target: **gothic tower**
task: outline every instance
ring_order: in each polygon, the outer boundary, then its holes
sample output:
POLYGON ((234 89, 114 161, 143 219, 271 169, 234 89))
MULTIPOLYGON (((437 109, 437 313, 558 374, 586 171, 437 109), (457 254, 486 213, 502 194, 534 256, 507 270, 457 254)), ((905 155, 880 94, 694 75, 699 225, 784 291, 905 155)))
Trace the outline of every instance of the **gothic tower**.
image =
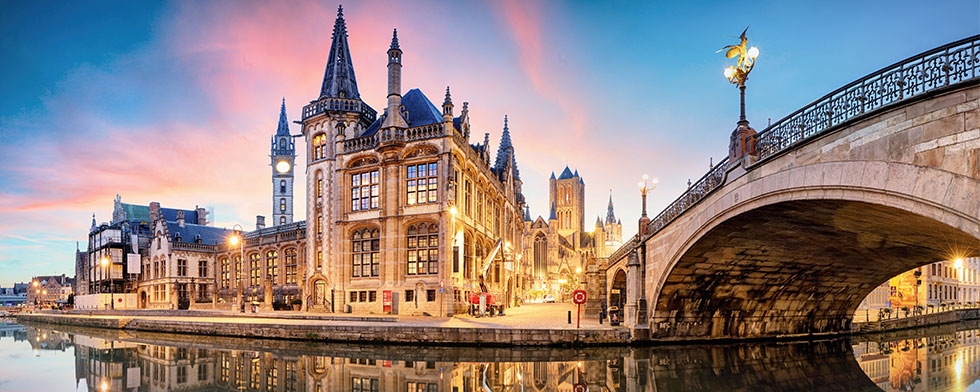
POLYGON ((289 131, 285 108, 285 102, 283 98, 277 130, 271 141, 271 157, 273 192, 273 219, 272 226, 293 222, 293 190, 295 154, 295 146, 289 131))
POLYGON ((566 237, 577 248, 581 246, 580 234, 584 232, 585 192, 585 183, 576 170, 574 173, 566 166, 558 178, 554 177, 554 172, 549 180, 549 189, 550 201, 554 205, 558 221, 558 233, 566 237))
POLYGON ((307 193, 307 280, 311 301, 303 301, 304 310, 311 309, 323 310, 327 303, 331 303, 331 294, 327 291, 338 279, 342 271, 333 264, 326 262, 338 256, 339 239, 334 223, 338 217, 343 180, 336 173, 338 152, 343 150, 345 139, 360 137, 377 118, 377 112, 361 100, 358 89, 348 43, 348 33, 341 6, 334 24, 331 44, 320 92, 302 111, 302 131, 307 147, 306 189, 307 193))

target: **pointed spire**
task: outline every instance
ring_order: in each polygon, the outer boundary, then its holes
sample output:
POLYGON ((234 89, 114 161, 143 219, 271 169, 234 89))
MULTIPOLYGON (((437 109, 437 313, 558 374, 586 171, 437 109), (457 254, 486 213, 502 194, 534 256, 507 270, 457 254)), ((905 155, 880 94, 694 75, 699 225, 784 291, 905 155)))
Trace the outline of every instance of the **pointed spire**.
POLYGON ((92 214, 92 219, 91 226, 92 228, 96 227, 96 220, 95 213, 92 214))
POLYGON ((496 156, 495 167, 498 171, 503 169, 509 159, 512 160, 512 169, 514 180, 520 180, 520 175, 517 167, 515 151, 510 136, 508 124, 508 116, 505 115, 503 131, 502 132, 501 139, 496 156))
POLYGON ((566 165, 564 169, 560 175, 558 179, 561 180, 573 178, 575 176, 572 172, 567 165, 566 165))
POLYGON ((554 171, 552 171, 550 178, 552 180, 556 179, 556 177, 554 171))
POLYGON ((286 114, 285 100, 283 97, 281 109, 280 116, 277 129, 276 136, 289 136, 290 134, 289 127, 286 114))
POLYGON ((399 45, 397 35, 397 28, 396 28, 394 29, 393 30, 393 35, 389 50, 390 49, 399 49, 399 45))
POLYGON ((329 97, 353 99, 360 99, 348 44, 346 24, 341 5, 338 9, 338 14, 333 30, 331 47, 319 98, 329 97))
POLYGON ((552 202, 550 211, 549 220, 557 220, 556 206, 554 202, 552 202))
POLYGON ((607 208, 607 212, 606 223, 608 224, 612 224, 616 222, 616 219, 614 213, 614 206, 612 198, 612 191, 610 188, 610 193, 609 200, 607 208))
POLYGON ((451 97, 450 88, 451 87, 447 86, 446 91, 445 98, 443 104, 443 113, 444 121, 452 121, 453 113, 453 105, 451 97))
POLYGON ((529 207, 527 206, 525 206, 524 216, 524 220, 527 221, 531 221, 531 217, 529 211, 529 207))

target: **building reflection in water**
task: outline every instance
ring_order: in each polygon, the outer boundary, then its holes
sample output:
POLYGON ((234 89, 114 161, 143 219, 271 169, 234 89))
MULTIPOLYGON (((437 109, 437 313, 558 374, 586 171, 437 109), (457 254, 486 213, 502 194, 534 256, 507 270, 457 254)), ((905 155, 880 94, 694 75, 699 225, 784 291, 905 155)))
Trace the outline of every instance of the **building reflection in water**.
POLYGON ((946 333, 908 339, 871 341, 859 343, 854 346, 854 353, 860 367, 879 388, 885 391, 960 391, 977 382, 980 375, 980 330, 944 331, 946 333))
POLYGON ((363 392, 386 391, 429 392, 548 391, 765 391, 934 391, 961 390, 977 380, 980 369, 977 358, 980 335, 977 330, 943 332, 923 339, 885 336, 858 343, 842 340, 799 343, 624 348, 564 349, 449 348, 396 346, 390 347, 188 336, 62 327, 53 328, 30 326, 13 336, 30 344, 34 351, 75 349, 75 385, 91 391, 346 391, 363 392))

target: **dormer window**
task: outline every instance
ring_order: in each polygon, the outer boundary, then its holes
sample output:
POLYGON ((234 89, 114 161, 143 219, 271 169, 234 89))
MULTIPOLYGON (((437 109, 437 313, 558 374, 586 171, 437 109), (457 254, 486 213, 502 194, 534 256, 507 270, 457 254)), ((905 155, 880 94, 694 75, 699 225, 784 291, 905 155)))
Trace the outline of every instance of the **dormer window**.
POLYGON ((202 239, 200 235, 201 234, 196 234, 195 237, 195 243, 199 243, 198 244, 202 243, 202 239))
POLYGON ((174 242, 179 242, 181 241, 181 237, 180 233, 175 233, 174 236, 174 242))

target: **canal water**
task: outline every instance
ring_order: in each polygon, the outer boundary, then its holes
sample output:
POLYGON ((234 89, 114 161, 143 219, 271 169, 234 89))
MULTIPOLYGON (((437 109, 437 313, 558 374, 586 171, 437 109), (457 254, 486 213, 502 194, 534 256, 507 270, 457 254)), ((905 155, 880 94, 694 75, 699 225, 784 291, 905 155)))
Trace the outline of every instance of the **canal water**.
POLYGON ((603 347, 579 349, 394 346, 314 343, 137 332, 21 323, 0 323, 0 391, 367 391, 438 392, 535 391, 941 391, 980 390, 979 325, 963 323, 918 330, 818 342, 644 347, 603 347))

